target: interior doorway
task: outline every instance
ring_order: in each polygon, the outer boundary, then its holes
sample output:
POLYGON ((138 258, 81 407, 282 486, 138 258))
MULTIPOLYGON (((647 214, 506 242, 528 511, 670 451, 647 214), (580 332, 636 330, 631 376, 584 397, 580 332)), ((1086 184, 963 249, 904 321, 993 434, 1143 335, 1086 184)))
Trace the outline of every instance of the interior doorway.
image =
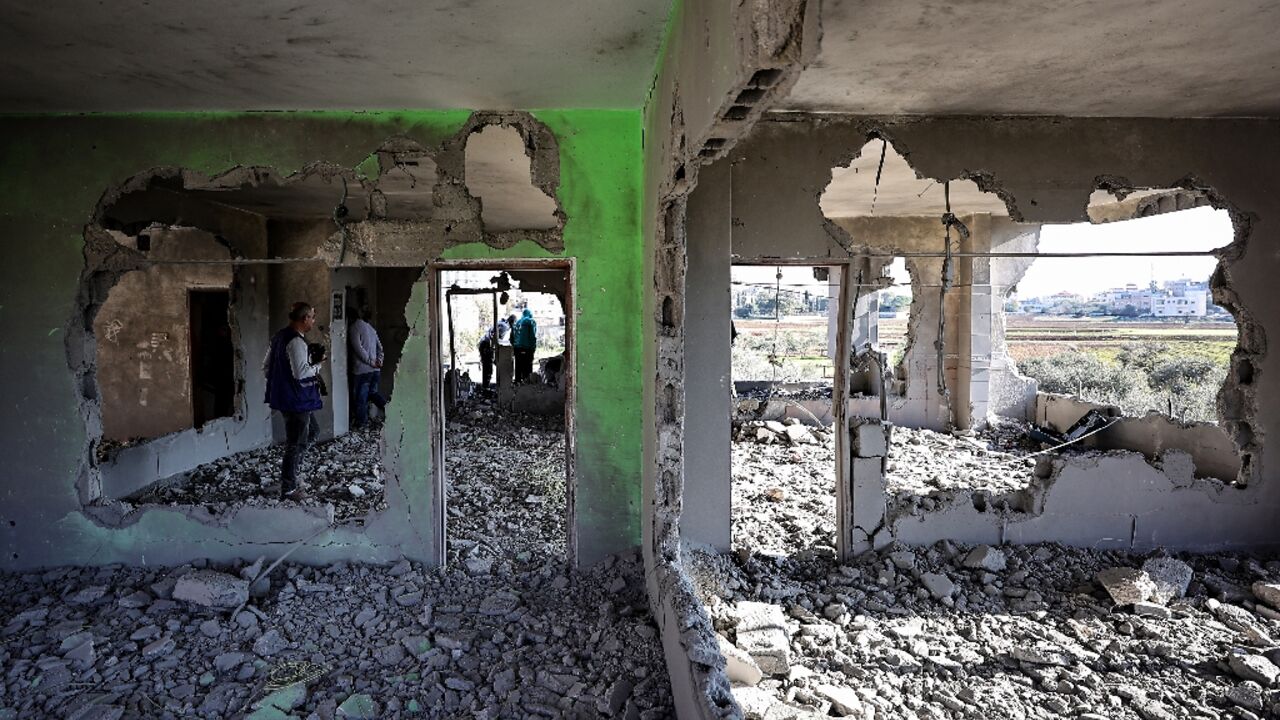
POLYGON ((199 427, 216 418, 233 416, 235 409, 235 351, 230 320, 230 291, 225 289, 191 289, 188 296, 190 340, 191 393, 194 427, 199 427))
POLYGON ((574 562, 573 396, 576 385, 573 312, 574 280, 571 260, 444 262, 431 268, 433 388, 440 421, 435 428, 436 479, 439 502, 441 562, 464 566, 470 573, 499 568, 514 571, 538 565, 574 562))

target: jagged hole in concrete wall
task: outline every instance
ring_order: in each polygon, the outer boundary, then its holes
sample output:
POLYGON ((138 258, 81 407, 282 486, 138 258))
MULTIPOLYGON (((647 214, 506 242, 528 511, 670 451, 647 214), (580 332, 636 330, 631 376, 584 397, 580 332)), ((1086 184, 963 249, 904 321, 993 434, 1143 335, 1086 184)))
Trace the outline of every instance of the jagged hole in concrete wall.
POLYGON ((525 139, 516 128, 502 125, 486 125, 468 137, 465 150, 465 173, 467 191, 481 202, 481 218, 486 232, 493 233, 516 230, 552 229, 559 226, 556 201, 533 183, 531 171, 533 149, 526 146, 525 139))
POLYGON ((568 559, 572 488, 568 443, 571 414, 566 411, 566 399, 572 388, 570 282, 568 270, 549 267, 480 267, 468 264, 465 269, 446 269, 439 272, 439 351, 446 411, 443 432, 445 494, 448 511, 447 556, 449 564, 475 568, 495 563, 540 564, 568 559))
POLYGON ((1088 444, 1103 448, 1130 448, 1155 456, 1157 449, 1181 449, 1191 454, 1197 476, 1237 484, 1242 476, 1241 455, 1230 437, 1229 416, 1220 398, 1235 394, 1230 385, 1232 358, 1247 340, 1230 309, 1214 302, 1219 295, 1232 307, 1232 295, 1214 287, 1221 259, 1231 256, 1236 233, 1229 211, 1212 208, 1208 192, 1177 188, 1141 190, 1120 195, 1096 190, 1088 207, 1089 223, 1044 226, 1040 234, 1039 253, 1080 253, 1085 257, 1044 257, 1028 263, 1021 280, 1005 287, 1004 330, 1007 365, 1038 382, 1035 423, 1062 432, 1087 411, 1096 408, 1117 423, 1088 444), (1097 257, 1091 253, 1153 253, 1143 257, 1097 257), (1205 253, 1199 256, 1161 256, 1158 253, 1205 253))
MULTIPOLYGON (((1203 257, 1192 277, 1163 277, 1151 291, 1151 261, 1142 276, 1119 282, 1107 301, 1143 296, 1139 307, 1120 307, 1107 317, 1075 287, 1056 288, 1031 306, 1059 304, 1068 316, 1081 315, 1079 337, 1053 336, 1054 324, 1011 313, 1025 297, 1009 298, 1054 229, 1015 221, 1003 195, 982 192, 968 179, 942 183, 918 176, 888 142, 873 137, 847 167, 837 168, 820 202, 834 235, 854 254, 867 253, 873 263, 904 254, 914 293, 907 342, 884 412, 896 426, 884 466, 889 518, 944 508, 965 497, 978 509, 1037 511, 1033 486, 1051 470, 1027 455, 1058 442, 1092 406, 1073 398, 1042 393, 1014 362, 1035 346, 1099 351, 1094 355, 1068 354, 1028 361, 1028 368, 1058 391, 1075 381, 1074 396, 1091 383, 1106 383, 1129 395, 1148 389, 1130 415, 1157 414, 1123 421, 1124 408, 1101 408, 1106 429, 1065 451, 1136 450, 1158 465, 1167 451, 1181 451, 1196 477, 1247 483, 1258 440, 1248 419, 1254 400, 1250 389, 1262 343, 1260 331, 1241 329, 1238 336, 1230 317, 1247 316, 1227 281, 1248 222, 1218 210, 1216 230, 1198 230, 1188 250, 1206 251, 1224 248, 1212 280, 1206 280, 1217 259, 1203 257), (959 222, 950 226, 950 251, 944 241, 944 212, 950 210, 959 222), (1188 324, 1209 296, 1201 325, 1188 324), (1168 350, 1171 337, 1193 343, 1168 350), (1157 385, 1164 390, 1163 403, 1153 402, 1157 385), (1015 340, 1012 353, 1005 339, 1011 332, 1015 340), (964 434, 935 432, 957 428, 964 434)), ((1103 183, 1121 192, 1096 192, 1087 211, 1093 224, 1142 218, 1183 210, 1168 220, 1187 226, 1198 212, 1208 217, 1226 204, 1204 189, 1133 190, 1118 182, 1103 183)), ((872 398, 859 398, 854 374, 853 414, 878 418, 872 398)), ((1101 258, 1107 269, 1080 273, 1081 285, 1118 272, 1121 265, 1101 258)), ((867 316, 879 321, 878 313, 855 306, 855 327, 867 316)), ((1123 241, 1114 238, 1103 250, 1125 250, 1123 241)), ((1055 266, 1053 277, 1070 282, 1070 274, 1055 266)), ((1167 234, 1158 250, 1171 250, 1167 234)), ((977 172, 985 187, 995 184, 977 172)), ((1041 259, 1039 264, 1070 261, 1041 259)))
POLYGON ((283 425, 264 402, 263 360, 275 332, 286 325, 291 303, 303 300, 315 306, 316 326, 306 340, 327 347, 328 358, 319 371, 329 393, 317 414, 319 442, 308 451, 298 473, 313 497, 284 506, 337 521, 356 520, 385 507, 383 457, 380 401, 371 410, 372 424, 359 429, 353 403, 358 371, 352 337, 360 314, 381 338, 382 397, 388 397, 401 348, 408 333, 404 309, 422 268, 331 267, 343 241, 334 217, 368 216, 368 194, 351 172, 318 165, 285 180, 268 169, 242 168, 210 181, 180 170, 156 170, 108 191, 86 231, 86 265, 68 343, 69 361, 78 378, 89 449, 77 488, 87 509, 103 522, 128 522, 137 509, 158 505, 199 507, 199 517, 217 518, 245 506, 278 505, 283 425), (230 414, 225 389, 228 364, 233 372, 230 414), (334 212, 342 202, 349 212, 334 212), (220 307, 225 323, 216 324, 220 307))

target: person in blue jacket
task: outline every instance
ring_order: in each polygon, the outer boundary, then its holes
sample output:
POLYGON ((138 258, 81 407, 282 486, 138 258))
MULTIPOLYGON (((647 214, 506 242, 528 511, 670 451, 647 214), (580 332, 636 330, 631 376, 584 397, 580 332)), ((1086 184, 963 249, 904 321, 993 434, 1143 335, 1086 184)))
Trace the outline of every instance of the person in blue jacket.
POLYGON ((523 309, 522 317, 516 322, 512 332, 512 341, 515 369, 515 381, 518 383, 527 381, 532 373, 533 358, 537 343, 537 326, 530 309, 523 309))
POLYGON ((293 304, 288 316, 291 323, 276 333, 272 339, 263 367, 266 377, 266 402, 283 416, 286 433, 285 450, 281 470, 281 497, 285 500, 302 501, 310 498, 305 489, 297 480, 298 467, 307 448, 314 442, 320 429, 313 413, 322 408, 320 368, 323 362, 323 352, 317 359, 310 350, 304 335, 315 326, 315 310, 309 303, 298 302, 293 304))

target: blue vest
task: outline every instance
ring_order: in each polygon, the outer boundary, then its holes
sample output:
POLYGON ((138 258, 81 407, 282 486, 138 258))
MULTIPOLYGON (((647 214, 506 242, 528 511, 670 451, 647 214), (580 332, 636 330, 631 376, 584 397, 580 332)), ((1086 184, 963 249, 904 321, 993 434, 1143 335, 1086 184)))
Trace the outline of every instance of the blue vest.
POLYGON ((292 339, 304 337, 291 327, 286 327, 275 334, 271 342, 270 359, 267 377, 265 402, 272 408, 284 412, 307 412, 321 409, 323 405, 319 389, 319 378, 314 376, 300 381, 294 378, 288 355, 287 345, 292 339))

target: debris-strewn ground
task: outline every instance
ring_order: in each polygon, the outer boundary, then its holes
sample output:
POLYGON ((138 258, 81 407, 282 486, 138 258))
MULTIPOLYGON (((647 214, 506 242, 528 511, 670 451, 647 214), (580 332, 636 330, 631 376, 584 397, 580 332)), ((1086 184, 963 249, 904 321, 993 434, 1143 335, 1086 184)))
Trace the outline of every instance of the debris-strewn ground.
POLYGON ((345 718, 667 717, 670 693, 656 631, 649 619, 640 562, 628 556, 571 579, 561 568, 546 564, 511 574, 429 570, 406 561, 388 568, 340 564, 319 569, 286 564, 273 574, 270 590, 232 618, 231 612, 247 594, 256 568, 147 568, 64 568, 28 574, 0 574, 5 591, 0 597, 0 718, 237 718, 268 696, 271 684, 298 683, 266 700, 281 710, 265 709, 252 717, 345 718))
MULTIPOLYGON (((734 555, 713 557, 695 553, 688 566, 721 635, 736 696, 749 718, 1081 718, 1085 720, 1280 717, 1280 561, 1236 555, 1185 556, 1172 560, 1049 545, 974 549, 944 542, 928 548, 888 547, 841 566, 835 559, 825 527, 833 524, 834 463, 832 443, 787 445, 781 438, 769 442, 741 441, 734 445, 734 555)), ((902 479, 918 463, 930 463, 949 485, 1016 484, 996 471, 1021 461, 981 450, 962 437, 896 429, 890 484, 906 495, 917 492, 902 479)), ((1019 452, 1012 437, 999 448, 1019 452)))
POLYGON ((567 542, 566 464, 563 419, 496 413, 492 404, 478 398, 456 412, 448 423, 445 443, 449 548, 450 562, 491 563, 565 562, 567 542))
MULTIPOLYGON (((389 568, 341 564, 323 568, 288 566, 275 572, 271 588, 231 618, 259 567, 219 568, 223 573, 203 576, 204 565, 166 571, 134 568, 62 569, 33 574, 0 576, 7 591, 0 600, 1 719, 50 716, 86 718, 235 716, 265 702, 284 710, 261 709, 252 717, 345 718, 670 717, 670 690, 657 631, 649 616, 640 559, 632 554, 576 576, 565 569, 565 486, 563 421, 494 415, 490 405, 478 401, 456 414, 447 430, 450 571, 433 571, 405 561, 389 568), (270 695, 274 676, 302 682, 270 695), (222 607, 201 607, 191 595, 220 602, 222 607), (194 593, 183 582, 205 589, 194 593)), ((348 451, 338 440, 325 453, 348 451)), ((279 453, 261 459, 273 470, 279 453)))
MULTIPOLYGON (((128 502, 139 505, 201 505, 216 513, 244 505, 295 505, 279 499, 281 461, 283 454, 283 444, 275 444, 261 449, 239 453, 202 465, 191 471, 157 483, 128 498, 128 502)), ((380 443, 380 428, 373 427, 351 432, 339 438, 315 444, 306 453, 299 474, 312 497, 302 504, 309 505, 333 504, 335 519, 342 520, 365 516, 371 511, 386 509, 380 443)))

